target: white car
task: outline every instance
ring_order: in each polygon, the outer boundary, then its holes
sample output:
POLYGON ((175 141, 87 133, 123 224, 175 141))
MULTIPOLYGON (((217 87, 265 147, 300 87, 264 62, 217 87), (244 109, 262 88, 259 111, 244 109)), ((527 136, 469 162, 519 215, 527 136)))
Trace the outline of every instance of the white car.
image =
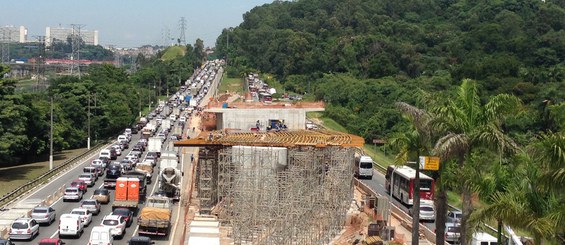
POLYGON ((92 213, 85 208, 75 208, 71 210, 71 214, 75 214, 80 216, 81 221, 84 226, 88 226, 92 221, 92 213))
POLYGON ((93 174, 89 173, 84 173, 80 174, 78 179, 79 179, 85 182, 88 187, 90 187, 94 186, 96 179, 96 178, 93 174))
POLYGON ((20 239, 25 240, 30 240, 39 234, 39 225, 35 219, 31 218, 18 218, 12 223, 9 235, 10 240, 16 240, 20 239))
POLYGON ((101 223, 102 226, 109 227, 112 235, 113 236, 123 237, 125 232, 126 226, 126 222, 124 217, 117 215, 106 215, 101 223))
POLYGON ((106 163, 100 159, 94 159, 91 163, 91 165, 96 166, 100 166, 105 169, 106 167, 106 163))

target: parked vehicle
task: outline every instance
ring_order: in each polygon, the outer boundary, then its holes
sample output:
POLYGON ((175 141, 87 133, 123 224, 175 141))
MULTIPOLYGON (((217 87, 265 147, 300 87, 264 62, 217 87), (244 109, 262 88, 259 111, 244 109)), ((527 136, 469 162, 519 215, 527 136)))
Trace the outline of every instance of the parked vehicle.
POLYGON ((40 240, 38 245, 62 245, 67 244, 61 240, 62 239, 56 238, 44 238, 40 240))
POLYGON ((94 190, 94 192, 92 198, 96 200, 100 203, 103 204, 105 204, 109 203, 110 197, 109 191, 108 189, 100 188, 102 189, 98 189, 94 190))
POLYGON ((93 228, 90 235, 89 241, 89 245, 104 244, 113 244, 113 237, 111 233, 111 229, 112 228, 100 225, 93 227, 93 228))
POLYGON ((110 234, 115 237, 123 237, 125 233, 126 224, 125 220, 122 216, 114 215, 106 215, 101 223, 102 226, 110 228, 110 234))
POLYGON ((109 214, 112 215, 116 215, 124 217, 126 221, 126 226, 129 227, 130 227, 133 221, 133 213, 130 209, 124 208, 115 208, 112 213, 109 214))
POLYGON ((55 210, 51 207, 45 206, 40 206, 32 209, 31 216, 31 218, 35 219, 37 223, 44 224, 49 224, 53 223, 56 219, 56 214, 55 210))
POLYGON ((84 226, 88 226, 92 221, 92 213, 87 210, 89 209, 81 208, 75 208, 71 210, 71 214, 75 214, 80 216, 80 219, 82 223, 84 226))
POLYGON ((81 220, 81 216, 77 214, 71 214, 62 214, 59 219, 59 238, 64 238, 62 237, 69 236, 80 237, 84 230, 84 224, 81 220))
POLYGON ((95 199, 85 199, 87 200, 83 200, 80 207, 86 209, 91 213, 94 215, 98 215, 100 213, 100 209, 101 207, 99 202, 95 199))
POLYGON ((77 187, 67 187, 64 192, 63 198, 63 202, 65 202, 69 200, 79 201, 82 199, 83 193, 84 192, 80 191, 77 187))
POLYGON ((154 244, 156 243, 152 241, 151 238, 143 236, 134 236, 128 241, 128 245, 149 245, 154 244))
POLYGON ((12 223, 9 235, 10 240, 31 240, 36 236, 39 234, 39 225, 35 219, 31 218, 18 218, 12 223))
POLYGON ((87 187, 91 187, 94 186, 96 179, 95 175, 90 173, 84 173, 79 175, 79 180, 80 180, 84 181, 87 187))
POLYGON ((168 197, 156 196, 152 196, 147 199, 146 205, 141 211, 138 221, 139 228, 138 233, 141 234, 155 235, 166 236, 169 230, 171 222, 170 222, 172 210, 172 205, 171 201, 168 197))

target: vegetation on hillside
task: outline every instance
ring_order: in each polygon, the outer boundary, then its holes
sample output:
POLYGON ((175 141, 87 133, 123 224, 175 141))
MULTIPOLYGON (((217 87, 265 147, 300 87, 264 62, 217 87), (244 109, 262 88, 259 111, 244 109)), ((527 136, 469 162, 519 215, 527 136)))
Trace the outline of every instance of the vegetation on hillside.
POLYGON ((227 58, 232 71, 227 74, 241 74, 255 70, 276 75, 286 90, 313 95, 327 102, 326 115, 345 127, 348 131, 362 136, 369 141, 375 138, 388 140, 403 139, 405 143, 395 144, 399 162, 416 159, 419 154, 442 155, 442 171, 430 173, 437 179, 436 204, 438 208, 437 242, 442 244, 446 207, 447 191, 453 190, 463 194, 465 243, 469 243, 472 230, 488 220, 499 223, 499 231, 505 223, 534 235, 537 245, 544 241, 556 242, 565 231, 564 195, 554 187, 563 185, 565 164, 565 140, 563 136, 565 121, 565 0, 545 1, 511 0, 473 2, 466 0, 411 0, 407 1, 333 0, 301 0, 297 1, 278 1, 255 8, 245 14, 243 23, 236 27, 224 30, 215 43, 218 54, 227 58), (427 115, 428 121, 414 120, 424 114, 411 114, 396 106, 398 102, 427 115), (471 203, 471 193, 477 193, 482 203, 471 203))

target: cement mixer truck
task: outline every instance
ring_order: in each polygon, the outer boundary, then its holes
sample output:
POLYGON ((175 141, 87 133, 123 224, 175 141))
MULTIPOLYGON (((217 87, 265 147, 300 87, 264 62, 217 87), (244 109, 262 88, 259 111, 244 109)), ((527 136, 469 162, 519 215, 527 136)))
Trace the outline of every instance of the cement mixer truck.
POLYGON ((169 197, 173 199, 174 201, 178 201, 180 196, 180 185, 181 177, 183 173, 177 168, 178 161, 173 159, 162 159, 160 163, 159 184, 160 191, 165 193, 169 197))

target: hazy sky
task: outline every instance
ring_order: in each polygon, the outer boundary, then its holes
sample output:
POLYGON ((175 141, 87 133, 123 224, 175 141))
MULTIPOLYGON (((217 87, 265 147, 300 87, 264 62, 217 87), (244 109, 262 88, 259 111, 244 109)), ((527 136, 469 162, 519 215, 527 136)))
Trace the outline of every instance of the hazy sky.
POLYGON ((180 35, 179 23, 182 16, 187 20, 187 29, 185 33, 187 43, 193 44, 197 37, 203 39, 205 46, 214 46, 216 40, 223 28, 238 26, 242 21, 242 15, 254 7, 273 2, 270 0, 4 0, 0 5, 0 26, 25 26, 28 30, 28 39, 35 40, 34 36, 45 35, 46 26, 57 27, 68 27, 72 24, 83 24, 82 29, 99 31, 99 43, 104 46, 109 45, 115 45, 119 47, 136 47, 146 44, 165 44, 164 35, 169 30, 170 36, 176 40, 180 35))

